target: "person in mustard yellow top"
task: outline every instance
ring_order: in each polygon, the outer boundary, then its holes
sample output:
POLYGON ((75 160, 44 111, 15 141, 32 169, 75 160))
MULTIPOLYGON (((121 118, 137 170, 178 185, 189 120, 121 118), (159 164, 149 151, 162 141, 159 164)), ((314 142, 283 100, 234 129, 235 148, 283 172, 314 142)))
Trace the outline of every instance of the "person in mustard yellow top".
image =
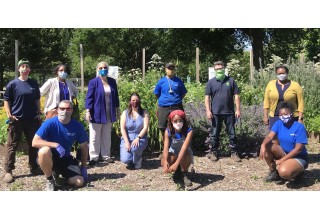
POLYGON ((294 108, 294 112, 293 115, 295 120, 303 124, 303 113, 304 109, 303 100, 303 91, 300 85, 296 82, 288 79, 289 70, 286 66, 280 65, 275 70, 278 80, 271 80, 268 84, 265 90, 264 101, 264 116, 263 121, 265 125, 269 125, 269 129, 271 130, 273 125, 279 118, 279 106, 284 102, 288 102, 292 104, 294 108))

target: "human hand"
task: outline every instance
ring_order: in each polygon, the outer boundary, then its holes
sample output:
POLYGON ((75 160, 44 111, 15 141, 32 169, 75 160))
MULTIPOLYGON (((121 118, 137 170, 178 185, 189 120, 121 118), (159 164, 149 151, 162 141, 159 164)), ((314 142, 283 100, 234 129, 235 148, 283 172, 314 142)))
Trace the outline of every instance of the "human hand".
POLYGON ((85 182, 88 181, 87 167, 81 167, 81 174, 84 179, 85 182))
POLYGON ((210 111, 206 111, 206 115, 208 119, 211 119, 213 116, 211 111, 209 110, 210 111))
POLYGON ((85 115, 85 120, 88 122, 90 122, 91 118, 90 112, 87 111, 85 115))
POLYGON ((175 163, 170 166, 168 170, 169 170, 170 173, 174 173, 177 169, 179 165, 179 164, 175 162, 175 163))
POLYGON ((163 165, 163 173, 167 173, 170 171, 168 169, 170 165, 169 164, 167 160, 164 160, 163 165))
POLYGON ((60 159, 61 158, 65 155, 65 149, 59 144, 56 148, 56 149, 60 155, 60 159))
POLYGON ((236 118, 240 118, 241 114, 240 110, 236 110, 235 115, 236 118))
POLYGON ((139 146, 139 140, 140 140, 137 136, 136 140, 135 138, 131 144, 131 146, 135 148, 139 146))
POLYGON ((267 115, 264 115, 263 122, 265 125, 269 125, 269 119, 267 115))
POLYGON ((125 142, 125 146, 128 152, 131 150, 131 146, 129 142, 125 142))
POLYGON ((261 145, 259 158, 262 160, 264 160, 265 159, 266 147, 265 145, 261 145))

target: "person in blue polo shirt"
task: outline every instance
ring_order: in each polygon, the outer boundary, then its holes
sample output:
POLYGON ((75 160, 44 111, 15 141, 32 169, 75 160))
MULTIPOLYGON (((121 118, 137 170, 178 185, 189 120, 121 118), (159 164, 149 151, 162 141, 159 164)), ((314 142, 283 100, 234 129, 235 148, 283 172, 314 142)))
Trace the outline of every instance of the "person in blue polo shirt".
POLYGON ((212 147, 206 157, 213 161, 218 161, 218 156, 219 138, 223 121, 226 126, 226 130, 229 136, 229 147, 231 151, 231 158, 237 162, 241 162, 239 155, 238 148, 236 144, 235 121, 235 117, 238 118, 240 117, 240 101, 239 90, 237 85, 233 78, 225 75, 225 67, 223 61, 218 61, 214 63, 214 69, 217 75, 207 82, 205 90, 205 100, 206 114, 208 119, 212 121, 211 142, 212 147), (236 111, 234 108, 234 101, 236 106, 236 111))
POLYGON ((39 148, 38 157, 38 162, 46 177, 46 191, 55 191, 55 181, 53 175, 53 171, 62 175, 70 185, 77 187, 81 187, 87 179, 87 164, 86 164, 88 156, 88 136, 82 124, 74 119, 70 119, 73 112, 73 103, 69 100, 63 100, 58 105, 58 116, 46 120, 38 130, 33 139, 32 144, 35 148, 39 148), (81 167, 78 166, 78 161, 70 153, 72 146, 76 140, 80 144, 82 155, 81 167))
POLYGON ((260 159, 265 160, 269 167, 270 171, 265 179, 266 182, 274 181, 279 183, 285 180, 294 181, 301 179, 304 171, 308 166, 308 155, 306 147, 308 142, 306 129, 303 124, 294 120, 294 108, 292 104, 288 102, 284 102, 280 105, 279 112, 279 118, 273 125, 269 134, 265 138, 261 145, 260 154, 260 159), (278 136, 279 144, 271 142, 276 135, 278 136))
POLYGON ((165 68, 166 76, 163 77, 158 81, 154 90, 154 94, 155 94, 158 100, 158 127, 161 131, 162 137, 164 137, 164 133, 167 126, 167 118, 171 111, 179 109, 180 110, 184 110, 183 108, 182 101, 187 92, 187 90, 183 82, 179 77, 175 76, 175 65, 172 63, 166 63, 165 68))

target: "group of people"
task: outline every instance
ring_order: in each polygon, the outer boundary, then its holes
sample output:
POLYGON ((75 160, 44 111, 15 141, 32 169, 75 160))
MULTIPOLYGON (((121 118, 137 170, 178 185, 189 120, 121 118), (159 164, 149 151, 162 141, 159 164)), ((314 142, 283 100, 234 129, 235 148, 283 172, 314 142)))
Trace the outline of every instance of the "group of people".
MULTIPOLYGON (((71 74, 69 68, 63 64, 58 65, 54 70, 56 77, 47 80, 40 89, 37 82, 28 77, 31 70, 29 60, 23 59, 18 62, 19 77, 9 82, 4 95, 4 107, 10 122, 8 128, 8 142, 6 146, 4 182, 10 183, 14 181, 12 171, 15 167, 15 155, 22 132, 25 134, 29 148, 29 165, 31 174, 35 175, 43 173, 46 178, 46 190, 55 190, 55 177, 61 174, 69 184, 78 187, 82 186, 88 179, 87 170, 87 159, 89 155, 89 166, 95 166, 100 160, 110 163, 114 163, 114 159, 111 155, 111 132, 112 124, 120 118, 121 137, 120 148, 120 159, 128 169, 140 169, 142 165, 142 155, 148 144, 148 137, 149 115, 147 110, 142 108, 140 95, 135 92, 130 95, 127 109, 120 115, 118 90, 116 80, 108 76, 109 65, 105 62, 97 63, 96 70, 97 77, 89 81, 85 104, 86 111, 85 119, 89 124, 89 137, 81 124, 72 117, 74 104, 72 100, 78 95, 77 87, 66 77, 71 74), (75 142, 79 143, 81 150, 81 163, 71 155, 71 149, 75 142), (40 99, 42 95, 46 95, 44 110, 46 120, 42 123, 41 118, 40 99)), ((303 106, 302 89, 299 84, 288 79, 288 67, 280 66, 275 69, 278 80, 271 81, 266 87, 264 102, 264 115, 263 122, 270 127, 270 132, 261 145, 260 158, 266 160, 270 170, 265 181, 275 181, 292 180, 300 176, 308 166, 308 155, 306 150, 307 138, 306 132, 303 122, 303 106)), ((161 160, 161 165, 164 173, 173 173, 174 181, 181 181, 186 186, 193 185, 188 176, 188 170, 193 161, 193 154, 191 146, 193 132, 187 121, 183 106, 183 99, 188 92, 182 80, 175 75, 175 65, 168 62, 165 66, 166 75, 159 80, 155 86, 154 93, 158 101, 157 115, 158 119, 158 126, 163 139, 163 152, 161 160)), ((240 152, 236 139, 235 126, 236 118, 241 117, 240 106, 240 91, 234 79, 225 74, 225 66, 223 62, 219 61, 214 63, 215 77, 209 80, 205 89, 205 100, 206 114, 212 125, 211 134, 211 147, 207 157, 212 162, 219 160, 219 138, 223 122, 229 137, 229 146, 232 160, 241 163, 240 152)))

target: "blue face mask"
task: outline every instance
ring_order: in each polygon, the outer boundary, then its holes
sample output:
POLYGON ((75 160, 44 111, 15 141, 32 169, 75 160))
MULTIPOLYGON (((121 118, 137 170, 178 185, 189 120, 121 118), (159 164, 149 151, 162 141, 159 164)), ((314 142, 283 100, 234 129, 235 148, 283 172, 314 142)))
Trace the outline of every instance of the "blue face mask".
POLYGON ((292 116, 291 114, 289 115, 285 115, 279 116, 280 120, 285 124, 286 124, 291 120, 292 116))
POLYGON ((108 72, 108 70, 106 69, 101 69, 100 71, 99 69, 99 74, 102 76, 107 76, 108 72))
POLYGON ((68 74, 65 72, 59 72, 59 77, 63 79, 67 79, 66 78, 68 74))

